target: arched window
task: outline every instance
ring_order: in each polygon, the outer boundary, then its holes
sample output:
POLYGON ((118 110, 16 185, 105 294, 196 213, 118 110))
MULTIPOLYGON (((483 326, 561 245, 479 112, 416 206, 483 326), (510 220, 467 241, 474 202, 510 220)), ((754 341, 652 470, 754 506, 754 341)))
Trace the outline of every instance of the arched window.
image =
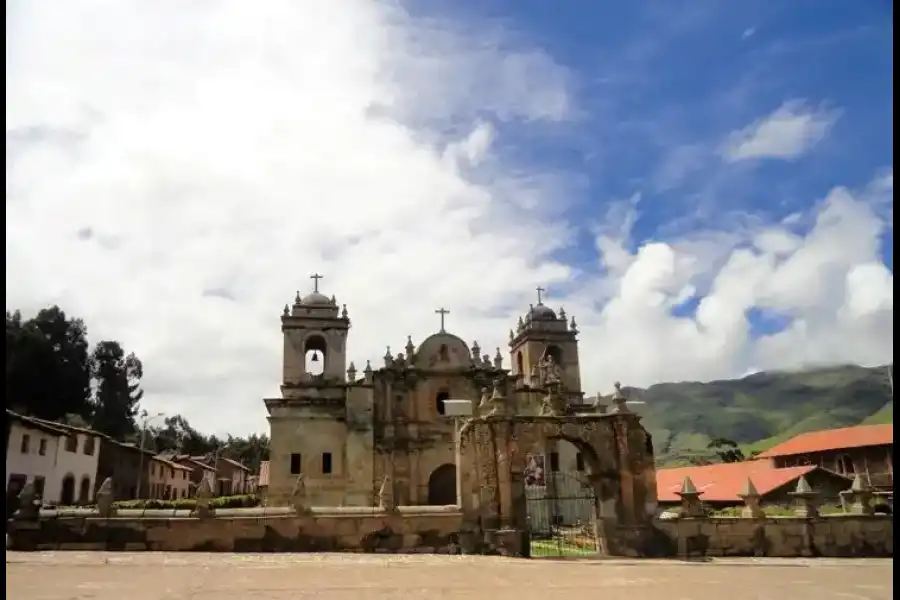
POLYGON ((320 335, 312 335, 306 339, 304 344, 305 366, 307 373, 315 376, 322 375, 325 371, 327 356, 327 345, 325 339, 320 335))
POLYGON ((545 356, 552 358, 556 365, 563 365, 563 353, 560 347, 553 345, 547 347, 545 352, 545 356))
POLYGON ((841 455, 838 460, 838 469, 840 473, 847 475, 855 475, 855 469, 852 461, 849 456, 845 455, 841 455))
POLYGON ((450 399, 450 395, 448 391, 444 390, 440 390, 437 394, 435 398, 435 408, 438 415, 444 415, 446 410, 445 403, 446 400, 450 399))

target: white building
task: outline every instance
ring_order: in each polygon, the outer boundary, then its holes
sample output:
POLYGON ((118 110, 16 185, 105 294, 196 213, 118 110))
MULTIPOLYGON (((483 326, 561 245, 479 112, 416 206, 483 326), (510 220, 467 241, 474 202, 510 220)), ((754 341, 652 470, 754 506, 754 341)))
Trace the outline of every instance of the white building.
POLYGON ((91 430, 24 416, 7 411, 9 426, 7 449, 7 489, 10 494, 13 488, 21 489, 25 482, 34 482, 36 493, 41 496, 46 504, 70 505, 91 503, 97 474, 99 451, 102 435, 91 430))
POLYGON ((7 410, 6 487, 8 496, 16 496, 27 483, 33 483, 38 496, 44 497, 48 490, 48 486, 55 484, 58 490, 56 471, 58 451, 62 439, 66 436, 67 432, 61 428, 7 410))

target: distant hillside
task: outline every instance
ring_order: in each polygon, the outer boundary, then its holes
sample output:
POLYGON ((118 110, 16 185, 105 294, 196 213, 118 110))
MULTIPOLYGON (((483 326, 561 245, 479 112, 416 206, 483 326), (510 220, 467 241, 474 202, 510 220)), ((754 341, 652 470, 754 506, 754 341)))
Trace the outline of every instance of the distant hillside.
POLYGON ((734 380, 658 384, 646 389, 630 389, 629 397, 646 402, 639 410, 644 416, 643 423, 652 432, 658 461, 663 464, 682 463, 691 458, 710 454, 707 445, 712 438, 725 438, 738 442, 747 453, 767 448, 802 432, 868 423, 892 423, 893 406, 886 367, 837 366, 792 372, 765 372, 734 380))

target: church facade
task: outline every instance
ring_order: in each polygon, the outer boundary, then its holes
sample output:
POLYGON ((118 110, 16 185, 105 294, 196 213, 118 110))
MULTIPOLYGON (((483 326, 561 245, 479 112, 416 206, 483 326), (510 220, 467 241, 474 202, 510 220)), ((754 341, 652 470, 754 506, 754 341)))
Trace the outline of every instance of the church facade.
MULTIPOLYGON (((270 425, 269 504, 287 504, 301 479, 307 504, 321 506, 375 506, 385 478, 391 482, 393 498, 398 505, 456 505, 455 422, 444 413, 445 399, 470 399, 476 405, 499 384, 516 414, 539 415, 551 381, 571 405, 582 402, 576 323, 561 310, 557 313, 542 303, 539 288, 537 305, 532 305, 509 333, 510 368, 505 368, 499 348, 493 357, 444 329, 444 309, 439 310, 441 329, 417 344, 408 338, 402 353, 388 350, 377 367, 368 363, 361 369, 346 359, 351 323, 346 306, 320 292, 316 274, 314 291, 285 306, 281 319, 284 343, 281 397, 264 399, 270 425)), ((562 469, 575 468, 575 449, 557 453, 550 449, 562 469)))

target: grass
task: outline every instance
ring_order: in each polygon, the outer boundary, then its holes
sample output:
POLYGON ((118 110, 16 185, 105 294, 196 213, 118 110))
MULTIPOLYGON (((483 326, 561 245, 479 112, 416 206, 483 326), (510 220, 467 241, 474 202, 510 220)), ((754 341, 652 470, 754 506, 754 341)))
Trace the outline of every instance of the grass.
POLYGON ((578 532, 567 533, 563 531, 548 539, 536 539, 532 538, 530 548, 532 557, 578 557, 591 556, 597 554, 597 541, 592 535, 588 535, 578 532))

